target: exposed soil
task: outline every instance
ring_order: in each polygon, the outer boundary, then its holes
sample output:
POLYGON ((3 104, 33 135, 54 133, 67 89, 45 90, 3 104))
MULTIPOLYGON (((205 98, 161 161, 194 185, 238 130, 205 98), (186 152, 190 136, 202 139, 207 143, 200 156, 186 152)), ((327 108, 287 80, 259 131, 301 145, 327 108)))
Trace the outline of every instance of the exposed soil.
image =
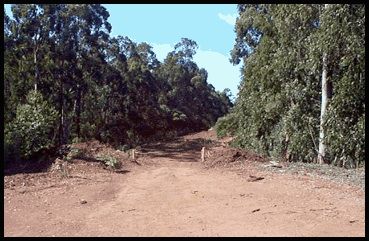
POLYGON ((158 142, 145 145, 137 148, 134 160, 126 153, 96 142, 81 143, 71 146, 82 151, 68 162, 57 159, 40 172, 18 173, 11 171, 5 171, 4 182, 4 236, 11 236, 365 236, 365 193, 364 186, 365 170, 348 170, 326 166, 321 169, 316 165, 285 163, 271 165, 269 160, 256 154, 228 147, 229 138, 218 140, 214 131, 206 131, 184 136, 168 142, 158 142), (117 171, 109 168, 97 159, 100 155, 112 156, 121 162, 121 166, 117 171), (201 161, 201 150, 205 146, 205 160, 201 161))

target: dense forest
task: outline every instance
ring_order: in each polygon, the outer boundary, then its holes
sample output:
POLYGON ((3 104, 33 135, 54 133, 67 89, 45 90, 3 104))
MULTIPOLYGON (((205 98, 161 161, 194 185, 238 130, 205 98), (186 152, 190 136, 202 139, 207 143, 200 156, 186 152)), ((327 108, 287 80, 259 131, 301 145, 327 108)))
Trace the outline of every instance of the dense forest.
POLYGON ((277 160, 328 163, 341 166, 354 167, 365 162, 365 5, 326 4, 282 5, 254 4, 239 4, 238 9, 239 15, 235 25, 236 36, 231 62, 238 65, 243 59, 242 81, 239 87, 239 94, 231 113, 217 122, 218 135, 235 135, 234 145, 258 152, 277 160))
POLYGON ((4 160, 26 160, 64 144, 83 141, 95 138, 119 147, 126 145, 133 145, 153 139, 170 137, 189 132, 208 128, 215 124, 218 118, 226 114, 232 106, 227 89, 220 92, 207 82, 207 71, 197 66, 193 59, 198 47, 195 41, 183 37, 162 63, 158 60, 150 45, 146 43, 135 43, 126 36, 110 37, 111 26, 108 20, 109 14, 105 8, 98 4, 85 5, 69 4, 12 4, 12 18, 4 14, 4 160))
POLYGON ((232 144, 278 160, 327 163, 340 166, 357 167, 365 162, 365 5, 321 4, 239 4, 235 27, 236 37, 230 60, 235 66, 243 61, 239 93, 233 106, 227 89, 219 93, 207 80, 207 71, 197 66, 193 59, 198 47, 194 40, 182 38, 162 62, 158 61, 152 47, 146 43, 137 43, 124 36, 110 37, 111 27, 107 10, 99 4, 12 4, 12 17, 4 15, 4 160, 30 159, 48 150, 57 148, 65 144, 95 139, 120 147, 136 145, 140 143, 209 128, 215 124, 219 136, 231 135, 235 137, 232 144))

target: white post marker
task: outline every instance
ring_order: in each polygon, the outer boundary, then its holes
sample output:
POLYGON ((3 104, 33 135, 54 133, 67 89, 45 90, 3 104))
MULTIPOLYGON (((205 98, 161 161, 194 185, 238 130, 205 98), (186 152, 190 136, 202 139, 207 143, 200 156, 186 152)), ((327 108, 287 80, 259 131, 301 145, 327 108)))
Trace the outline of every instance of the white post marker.
POLYGON ((201 161, 204 162, 205 160, 205 147, 202 147, 201 154, 201 161))

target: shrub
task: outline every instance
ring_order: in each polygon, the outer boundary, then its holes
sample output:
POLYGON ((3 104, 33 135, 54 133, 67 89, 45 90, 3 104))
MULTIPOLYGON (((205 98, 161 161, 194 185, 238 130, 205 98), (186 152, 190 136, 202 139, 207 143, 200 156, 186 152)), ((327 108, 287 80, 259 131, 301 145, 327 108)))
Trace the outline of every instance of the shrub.
POLYGON ((223 117, 219 118, 215 126, 216 132, 218 137, 223 137, 229 135, 233 135, 237 127, 237 120, 235 114, 231 112, 231 113, 223 117))
POLYGON ((97 159, 103 162, 104 162, 105 165, 114 169, 116 169, 120 168, 121 164, 122 163, 115 158, 111 156, 103 155, 105 156, 101 156, 97 157, 97 159))
MULTIPOLYGON (((30 157, 34 154, 44 149, 47 149, 53 146, 53 142, 52 138, 55 130, 55 125, 58 115, 56 109, 50 105, 47 101, 45 101, 40 93, 36 91, 30 91, 26 98, 26 103, 18 105, 16 113, 16 118, 10 123, 6 125, 5 142, 5 146, 7 153, 11 152, 13 156, 18 156, 25 159, 30 157)), ((12 157, 10 155, 6 158, 12 157)))

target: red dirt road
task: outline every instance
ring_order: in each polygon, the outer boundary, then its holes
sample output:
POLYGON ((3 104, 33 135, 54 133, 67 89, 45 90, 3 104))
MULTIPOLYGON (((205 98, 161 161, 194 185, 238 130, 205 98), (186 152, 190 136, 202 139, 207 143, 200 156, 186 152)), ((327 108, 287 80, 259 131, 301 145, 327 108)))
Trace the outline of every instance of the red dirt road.
MULTIPOLYGON (((200 152, 203 141, 198 138, 215 139, 207 132, 203 132, 170 142, 148 145, 142 148, 138 162, 142 165, 132 166, 127 173, 117 173, 105 171, 90 173, 58 180, 58 182, 20 186, 6 187, 4 191, 4 236, 11 236, 365 236, 365 192, 343 185, 339 185, 324 179, 314 179, 308 176, 288 175, 258 171, 251 166, 241 171, 219 168, 206 169, 200 161, 200 152), (250 182, 249 175, 265 178, 258 181, 250 182)), ((42 179, 36 174, 17 174, 19 178, 42 179)))

